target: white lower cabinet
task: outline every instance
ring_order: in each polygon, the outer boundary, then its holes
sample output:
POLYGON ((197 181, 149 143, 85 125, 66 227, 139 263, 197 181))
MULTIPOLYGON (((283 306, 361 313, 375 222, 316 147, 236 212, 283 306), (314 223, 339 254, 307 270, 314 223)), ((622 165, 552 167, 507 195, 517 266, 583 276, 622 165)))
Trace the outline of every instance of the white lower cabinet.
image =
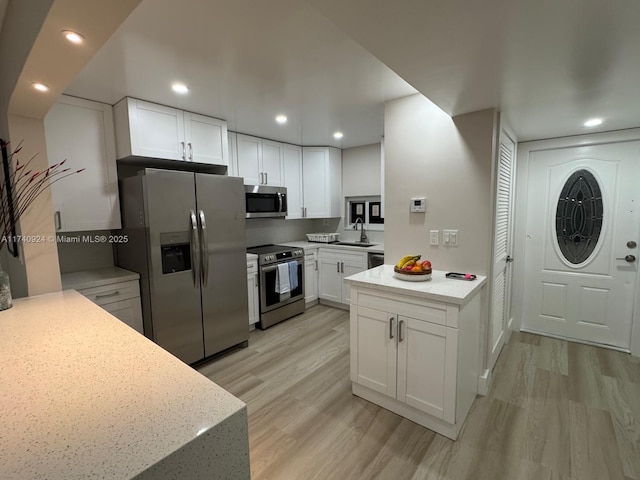
POLYGON ((345 277, 367 270, 367 252, 356 252, 326 248, 320 248, 318 253, 319 257, 319 281, 318 294, 320 299, 343 304, 349 304, 350 300, 350 286, 343 281, 345 277))
POLYGON ((308 306, 317 303, 318 299, 318 282, 319 266, 317 249, 309 250, 305 250, 305 304, 308 306))
POLYGON ((450 438, 455 440, 477 393, 480 296, 476 296, 462 309, 458 306, 357 287, 353 287, 350 312, 351 356, 351 376, 353 393, 450 438))
POLYGON ((248 301, 249 323, 250 327, 259 321, 259 298, 258 275, 258 270, 257 259, 247 259, 247 279, 248 301))
POLYGON ((77 291, 143 335, 143 322, 139 286, 138 280, 132 280, 106 284, 95 287, 79 289, 77 291))

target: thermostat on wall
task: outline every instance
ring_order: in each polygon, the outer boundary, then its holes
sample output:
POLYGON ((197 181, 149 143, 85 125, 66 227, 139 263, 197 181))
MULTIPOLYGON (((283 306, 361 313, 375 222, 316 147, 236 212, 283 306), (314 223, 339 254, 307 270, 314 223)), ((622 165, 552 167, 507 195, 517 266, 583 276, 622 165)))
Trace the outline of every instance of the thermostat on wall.
POLYGON ((422 213, 426 212, 426 201, 425 197, 415 197, 410 199, 410 212, 413 213, 422 213))

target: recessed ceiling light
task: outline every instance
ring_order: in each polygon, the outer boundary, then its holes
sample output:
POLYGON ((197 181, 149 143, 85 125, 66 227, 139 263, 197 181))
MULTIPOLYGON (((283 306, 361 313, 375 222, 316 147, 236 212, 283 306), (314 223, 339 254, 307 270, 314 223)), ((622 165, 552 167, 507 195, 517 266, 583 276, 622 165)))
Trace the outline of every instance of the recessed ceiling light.
POLYGON ((189 88, 184 84, 180 83, 174 83, 172 86, 172 90, 176 93, 181 94, 185 94, 189 92, 189 88))
POLYGON ((602 124, 603 122, 603 120, 599 118, 593 118, 586 121, 585 121, 583 125, 586 127, 594 127, 602 124))
POLYGON ((38 82, 33 82, 32 84, 33 88, 41 92, 47 92, 49 89, 50 88, 46 85, 42 83, 38 82))
POLYGON ((277 116, 276 115, 275 119, 278 124, 283 124, 287 123, 287 116, 282 114, 277 116))
POLYGON ((342 132, 336 131, 333 135, 335 139, 342 139, 344 135, 342 132))
POLYGON ((65 38, 70 42, 76 44, 82 44, 85 40, 83 36, 78 33, 71 30, 63 30, 62 33, 65 38))

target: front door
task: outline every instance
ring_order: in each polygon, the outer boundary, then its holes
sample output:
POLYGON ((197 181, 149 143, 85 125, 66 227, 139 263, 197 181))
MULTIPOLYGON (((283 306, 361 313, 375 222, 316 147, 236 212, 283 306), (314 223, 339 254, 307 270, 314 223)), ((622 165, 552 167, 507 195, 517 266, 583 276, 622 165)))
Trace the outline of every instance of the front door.
POLYGON ((527 201, 526 244, 523 329, 583 341, 626 349, 630 348, 634 295, 636 289, 640 222, 640 191, 637 186, 640 175, 640 142, 632 142, 543 150, 530 153, 527 201))

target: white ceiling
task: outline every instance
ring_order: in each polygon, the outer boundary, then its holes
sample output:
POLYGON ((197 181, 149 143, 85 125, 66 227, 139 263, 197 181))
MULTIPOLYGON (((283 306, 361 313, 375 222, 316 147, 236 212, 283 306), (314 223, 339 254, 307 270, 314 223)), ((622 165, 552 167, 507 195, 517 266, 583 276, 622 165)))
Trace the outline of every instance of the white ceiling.
POLYGON ((640 77, 640 2, 635 0, 485 0, 481 2, 462 0, 278 0, 144 0, 65 92, 111 104, 128 95, 226 119, 233 130, 305 145, 319 144, 346 147, 378 142, 383 132, 383 101, 416 92, 399 75, 452 116, 493 106, 502 111, 521 141, 640 126, 640 96, 636 92, 640 77), (169 90, 170 82, 185 81, 192 89, 188 96, 178 97, 169 90), (588 131, 581 123, 589 117, 604 117, 603 126, 588 131), (279 113, 287 113, 290 122, 283 128, 272 120, 279 113), (336 129, 346 133, 342 142, 331 138, 336 129))

